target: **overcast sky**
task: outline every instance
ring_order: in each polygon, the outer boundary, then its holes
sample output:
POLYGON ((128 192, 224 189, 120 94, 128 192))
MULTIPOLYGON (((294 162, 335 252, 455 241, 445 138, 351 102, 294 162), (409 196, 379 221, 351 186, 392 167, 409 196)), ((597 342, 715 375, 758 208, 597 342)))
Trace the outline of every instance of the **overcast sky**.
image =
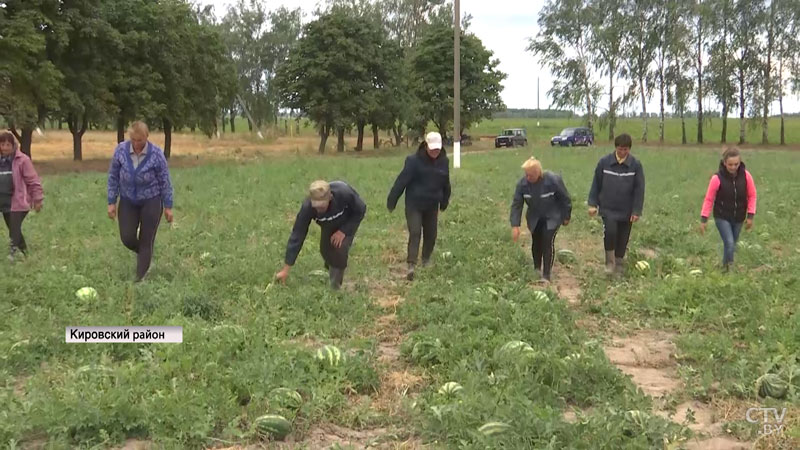
MULTIPOLYGON (((461 13, 473 15, 470 31, 479 37, 487 48, 491 50, 500 61, 499 69, 509 75, 503 83, 502 97, 508 108, 537 108, 537 77, 539 80, 539 103, 543 109, 551 105, 547 92, 552 83, 552 77, 547 69, 542 67, 531 53, 526 50, 529 38, 535 36, 538 30, 537 21, 539 11, 546 0, 461 0, 461 13)), ((267 9, 275 9, 282 5, 291 8, 300 7, 304 12, 304 23, 313 19, 312 12, 320 0, 262 0, 267 9)), ((198 3, 214 5, 217 15, 223 15, 233 0, 193 0, 198 3)), ((784 112, 800 112, 800 98, 792 96, 784 99, 784 112)), ((647 112, 658 112, 658 97, 654 96, 649 103, 647 112)), ((600 99, 598 114, 607 110, 608 97, 600 99)), ((640 101, 636 101, 636 105, 629 107, 628 111, 640 110, 640 101)), ((771 108, 771 113, 777 113, 778 105, 777 100, 771 108)), ((703 106, 719 109, 713 102, 703 106)), ((696 101, 689 108, 696 109, 696 101)))

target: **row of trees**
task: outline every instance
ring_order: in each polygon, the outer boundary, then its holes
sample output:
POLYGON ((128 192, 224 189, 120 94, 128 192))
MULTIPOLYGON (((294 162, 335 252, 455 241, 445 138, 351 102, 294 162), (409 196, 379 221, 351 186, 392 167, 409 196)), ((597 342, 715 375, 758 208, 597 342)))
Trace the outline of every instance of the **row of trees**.
POLYGON ((90 123, 116 126, 119 141, 123 139, 127 123, 139 117, 163 129, 166 136, 165 153, 169 156, 172 130, 176 127, 199 128, 210 135, 216 130, 220 107, 233 96, 237 77, 210 8, 201 10, 182 0, 7 0, 0 2, 0 113, 21 142, 22 150, 29 155, 33 131, 48 118, 66 122, 74 138, 74 160, 82 159, 81 140, 90 123))
POLYGON ((796 0, 549 0, 540 13, 538 35, 530 40, 529 50, 549 68, 557 79, 549 93, 556 107, 583 108, 590 128, 598 121, 608 126, 609 138, 613 140, 618 112, 623 105, 641 102, 643 129, 642 142, 648 141, 648 103, 656 94, 660 105, 658 137, 661 143, 664 139, 665 104, 673 107, 674 115, 682 119, 682 141, 686 143, 685 119, 692 100, 696 101, 697 143, 703 143, 703 100, 709 96, 720 104, 722 121, 721 142, 726 142, 728 114, 738 111, 740 119, 739 143, 745 143, 745 132, 748 120, 760 120, 762 130, 762 143, 768 144, 768 119, 773 101, 778 101, 781 124, 780 141, 784 145, 783 98, 789 92, 800 92, 800 3, 796 0), (604 108, 598 104, 602 94, 608 96, 608 106, 604 108))
MULTIPOLYGON (((453 102, 453 8, 443 0, 331 0, 315 12, 315 20, 302 27, 300 10, 279 9, 268 12, 259 0, 239 0, 218 20, 211 7, 201 8, 181 0, 0 0, 0 114, 21 142, 23 151, 29 155, 33 132, 48 119, 67 124, 74 137, 74 159, 80 160, 82 136, 90 126, 116 128, 119 142, 131 120, 142 119, 165 132, 165 154, 169 156, 173 129, 199 129, 210 137, 228 125, 235 132, 235 117, 245 114, 251 130, 276 123, 283 111, 313 120, 319 130, 321 153, 330 134, 337 133, 339 150, 344 151, 344 132, 358 128, 358 150, 362 149, 365 127, 371 127, 377 148, 379 130, 392 131, 397 146, 403 136, 420 135, 431 120, 445 136, 451 126, 453 102)), ((466 32, 462 35, 462 122, 465 127, 504 108, 500 97, 502 74, 497 69, 497 62, 476 36, 466 32)))
MULTIPOLYGON (((299 111, 317 124, 320 137, 319 152, 324 151, 328 137, 334 132, 337 137, 337 151, 343 151, 345 130, 356 128, 358 137, 355 151, 362 150, 366 126, 370 127, 373 134, 373 147, 379 147, 379 130, 391 131, 398 146, 404 135, 419 138, 429 122, 433 123, 446 139, 453 122, 453 82, 454 34, 452 5, 439 0, 333 0, 324 11, 317 11, 318 18, 306 26, 297 44, 288 54, 287 60, 279 68, 274 82, 283 106, 299 111)), ((505 108, 500 97, 502 80, 507 76, 496 69, 499 63, 476 36, 466 31, 461 36, 461 130, 505 108)), ((469 21, 469 16, 463 20, 463 28, 468 31, 469 21)))

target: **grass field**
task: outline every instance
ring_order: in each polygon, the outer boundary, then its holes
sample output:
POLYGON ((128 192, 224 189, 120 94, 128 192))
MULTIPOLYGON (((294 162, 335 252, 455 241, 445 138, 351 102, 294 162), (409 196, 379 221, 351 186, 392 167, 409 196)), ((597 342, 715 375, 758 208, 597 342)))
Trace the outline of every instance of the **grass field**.
POLYGON ((24 230, 32 255, 22 263, 1 262, 0 313, 0 443, 10 448, 110 448, 132 439, 162 448, 204 448, 268 444, 253 433, 253 419, 270 411, 286 415, 294 424, 288 442, 274 446, 361 448, 373 442, 387 448, 652 449, 709 448, 711 442, 784 449, 800 448, 800 327, 797 315, 800 257, 800 183, 796 175, 800 153, 766 150, 746 151, 743 158, 758 184, 759 200, 755 231, 744 233, 734 273, 720 274, 721 241, 712 226, 704 237, 695 232, 706 183, 718 165, 718 149, 633 149, 645 166, 647 188, 643 220, 634 227, 629 260, 647 259, 653 269, 612 284, 601 275, 601 225, 585 216, 584 203, 596 161, 606 149, 531 148, 463 155, 463 168, 452 173, 453 195, 450 208, 442 214, 434 264, 409 285, 403 278, 406 236, 402 210, 389 215, 384 206, 388 189, 402 165, 402 150, 374 158, 286 155, 244 165, 233 162, 172 170, 176 194, 176 224, 160 226, 153 269, 146 283, 133 285, 134 257, 120 244, 116 225, 105 216, 105 174, 88 172, 46 176, 44 211, 27 219, 24 230), (280 267, 289 231, 308 182, 318 177, 345 180, 355 186, 369 206, 355 242, 343 292, 330 293, 317 250, 319 229, 314 224, 286 287, 269 284, 280 267), (576 251, 577 262, 557 265, 547 301, 535 300, 528 234, 517 245, 510 241, 508 211, 520 163, 533 152, 548 169, 561 173, 574 200, 573 223, 560 231, 555 245, 576 251), (183 326, 183 344, 65 344, 64 326, 183 326), (782 434, 759 436, 760 424, 748 423, 745 414, 749 407, 788 408, 782 434), (794 384, 785 400, 757 398, 755 379, 774 371, 794 384), (335 344, 348 356, 341 366, 325 369, 313 359, 314 351, 323 344, 335 344), (280 386, 298 390, 304 401, 298 410, 282 408, 269 393, 280 386), (512 339, 528 342, 535 351, 526 355, 497 351, 512 339), (477 430, 491 420, 510 424, 508 431, 488 437, 477 430), (85 285, 97 288, 97 300, 77 301, 74 292, 85 285), (464 387, 452 397, 437 393, 450 380, 464 387), (697 267, 704 276, 688 276, 697 267))

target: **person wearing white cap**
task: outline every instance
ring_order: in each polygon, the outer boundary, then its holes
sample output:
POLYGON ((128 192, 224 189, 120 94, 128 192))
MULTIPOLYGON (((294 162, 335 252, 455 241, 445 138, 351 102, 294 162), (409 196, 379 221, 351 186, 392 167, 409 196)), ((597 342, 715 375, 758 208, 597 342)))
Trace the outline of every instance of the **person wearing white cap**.
POLYGON ((329 272, 330 281, 332 289, 340 289, 344 273, 347 266, 349 251, 356 233, 366 213, 366 205, 355 190, 344 181, 333 181, 329 183, 323 180, 316 180, 310 186, 307 198, 305 199, 297 216, 287 244, 284 267, 276 274, 276 280, 284 283, 302 248, 311 221, 315 220, 321 228, 320 252, 329 272))
POLYGON ((428 265, 436 242, 438 223, 438 211, 445 211, 449 204, 451 192, 449 173, 449 161, 442 145, 442 136, 436 132, 431 132, 426 135, 425 141, 421 143, 416 153, 406 158, 404 168, 398 176, 388 195, 387 207, 390 212, 394 210, 401 194, 405 191, 405 213, 409 235, 407 259, 408 269, 406 277, 409 281, 413 280, 419 251, 420 240, 423 239, 422 258, 423 267, 428 265))

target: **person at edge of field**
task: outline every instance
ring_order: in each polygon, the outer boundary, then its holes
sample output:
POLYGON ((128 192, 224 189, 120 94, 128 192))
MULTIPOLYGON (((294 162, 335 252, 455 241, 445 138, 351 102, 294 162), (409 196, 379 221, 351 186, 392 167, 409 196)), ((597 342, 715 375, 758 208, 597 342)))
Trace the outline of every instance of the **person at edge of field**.
POLYGON ((726 147, 720 160, 718 172, 711 177, 701 210, 701 216, 700 233, 704 235, 709 216, 713 209, 714 220, 723 242, 723 253, 722 266, 724 271, 728 271, 730 266, 734 261, 735 248, 743 225, 749 230, 753 228, 753 219, 756 212, 757 194, 755 184, 751 175, 741 158, 739 149, 735 147, 726 147))
POLYGON ((173 190, 166 158, 161 148, 149 141, 149 130, 145 122, 135 121, 129 129, 129 140, 119 143, 114 151, 110 165, 107 184, 108 216, 112 221, 118 216, 120 237, 124 246, 137 254, 137 264, 135 282, 141 281, 150 269, 156 235, 160 223, 162 212, 168 223, 173 223, 173 190))
POLYGON ((642 164, 630 152, 632 145, 632 137, 627 134, 620 134, 614 141, 615 151, 601 158, 596 167, 588 199, 588 213, 592 218, 599 213, 602 218, 604 229, 605 273, 620 276, 624 273, 624 258, 627 248, 633 223, 637 222, 642 214, 645 191, 645 178, 642 164))
POLYGON ((276 279, 283 284, 287 280, 291 266, 293 266, 303 246, 312 219, 321 227, 320 246, 320 253, 329 272, 330 284, 334 290, 338 290, 342 284, 345 270, 348 264, 348 255, 357 231, 366 213, 367 206, 356 191, 344 181, 330 181, 318 180, 311 183, 307 197, 303 202, 297 215, 288 241, 283 268, 276 275, 276 279))
POLYGON ((554 242, 558 231, 561 225, 569 225, 572 207, 570 196, 565 186, 561 176, 549 171, 543 171, 540 161, 532 157, 523 163, 521 167, 526 174, 517 182, 511 207, 510 220, 513 241, 517 242, 520 235, 520 228, 523 206, 527 204, 526 222, 532 237, 532 252, 534 267, 543 282, 549 283, 555 256, 554 242))
POLYGON ((9 261, 14 262, 20 255, 27 256, 27 246, 22 231, 22 223, 31 208, 40 213, 43 206, 43 191, 41 181, 30 158, 19 149, 18 144, 13 134, 9 132, 0 133, 0 210, 9 232, 9 261))
POLYGON ((442 138, 439 132, 429 132, 415 153, 406 157, 403 169, 397 177, 388 195, 387 206, 389 213, 393 211, 401 195, 405 192, 405 213, 409 237, 407 251, 407 272, 406 277, 410 282, 414 279, 419 250, 420 241, 422 238, 422 266, 428 266, 436 243, 438 226, 438 213, 447 209, 451 193, 451 187, 449 173, 449 161, 445 150, 442 145, 442 138))

